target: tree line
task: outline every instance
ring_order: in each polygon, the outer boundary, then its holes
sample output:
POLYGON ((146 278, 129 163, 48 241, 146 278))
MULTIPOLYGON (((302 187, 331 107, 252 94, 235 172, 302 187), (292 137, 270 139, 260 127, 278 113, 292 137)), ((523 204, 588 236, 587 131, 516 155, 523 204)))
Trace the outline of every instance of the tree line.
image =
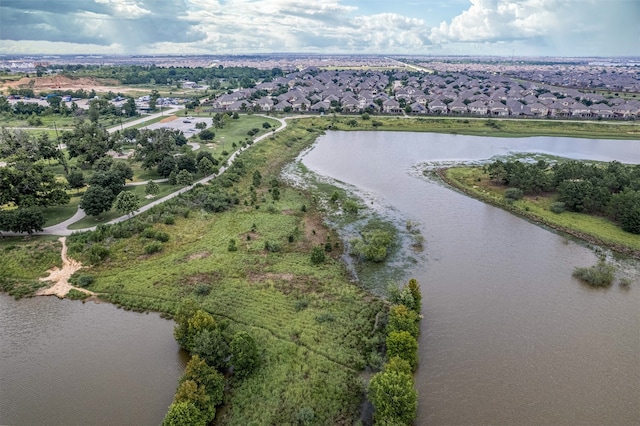
POLYGON ((596 164, 573 160, 550 164, 543 160, 533 163, 514 160, 497 160, 484 166, 484 170, 492 181, 511 187, 504 193, 507 198, 515 200, 524 195, 533 195, 545 193, 552 193, 557 201, 550 208, 558 214, 565 210, 608 217, 626 231, 635 234, 640 234, 640 165, 626 165, 616 161, 603 164, 596 164))
POLYGON ((389 310, 387 326, 386 351, 388 361, 384 366, 381 372, 374 374, 369 384, 369 398, 375 409, 374 416, 375 424, 386 425, 412 425, 416 416, 418 395, 414 387, 414 379, 413 374, 418 366, 418 341, 421 303, 422 297, 418 282, 414 279, 410 279, 408 283, 401 289, 393 285, 389 289, 389 300, 392 304, 389 310))
POLYGON ((204 310, 198 307, 194 301, 188 300, 178 310, 175 316, 176 325, 174 331, 174 336, 181 347, 190 352, 192 356, 180 381, 173 400, 163 421, 164 426, 186 426, 207 425, 214 419, 217 407, 222 402, 225 385, 225 373, 231 376, 230 382, 236 383, 252 374, 261 365, 261 351, 252 336, 244 331, 231 332, 228 321, 220 321, 204 310))
POLYGON ((158 67, 154 65, 147 66, 143 65, 130 65, 108 66, 75 65, 73 66, 53 66, 72 78, 82 75, 102 78, 117 79, 123 84, 131 85, 148 84, 171 84, 180 80, 201 81, 208 81, 222 79, 237 81, 241 87, 248 87, 258 81, 264 81, 283 74, 279 68, 267 70, 249 67, 226 67, 221 66, 208 68, 198 67, 158 67))

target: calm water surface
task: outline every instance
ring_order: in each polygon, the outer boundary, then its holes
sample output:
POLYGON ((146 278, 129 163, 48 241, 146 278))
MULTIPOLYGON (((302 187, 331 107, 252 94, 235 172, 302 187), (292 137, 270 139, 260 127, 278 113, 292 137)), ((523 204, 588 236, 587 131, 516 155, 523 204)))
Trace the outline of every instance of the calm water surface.
POLYGON ((17 301, 0 293, 0 425, 155 425, 160 424, 172 400, 179 377, 184 371, 185 359, 172 335, 174 323, 161 318, 156 314, 143 314, 128 312, 109 304, 83 303, 49 297, 40 297, 17 301))
POLYGON ((517 139, 488 138, 437 134, 381 132, 328 132, 302 160, 309 169, 353 185, 397 209, 409 219, 420 221, 427 242, 425 261, 410 272, 421 282, 424 296, 420 343, 420 365, 416 378, 419 395, 418 425, 498 424, 564 425, 621 425, 640 424, 640 265, 632 260, 619 263, 633 283, 628 291, 616 285, 606 290, 592 290, 570 276, 575 266, 590 266, 598 260, 591 249, 507 213, 410 173, 411 168, 418 163, 457 160, 478 160, 517 151, 546 153, 573 158, 640 163, 640 141, 610 141, 544 137, 517 139))

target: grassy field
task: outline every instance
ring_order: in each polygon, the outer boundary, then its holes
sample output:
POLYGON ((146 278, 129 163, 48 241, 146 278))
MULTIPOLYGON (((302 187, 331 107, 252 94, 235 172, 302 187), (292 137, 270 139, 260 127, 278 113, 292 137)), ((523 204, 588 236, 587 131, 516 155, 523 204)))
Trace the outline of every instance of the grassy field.
MULTIPOLYGON (((297 424, 300 417, 313 412, 315 424, 357 424, 365 386, 363 370, 367 365, 377 369, 384 362, 379 351, 384 340, 384 303, 352 283, 339 257, 342 252, 341 243, 327 254, 324 264, 313 265, 309 255, 314 247, 340 241, 335 231, 325 226, 312 194, 280 184, 280 197, 275 201, 269 190, 273 178, 277 178, 282 167, 313 142, 321 131, 293 124, 287 130, 257 144, 241 156, 247 172, 230 190, 240 202, 225 213, 210 213, 200 209, 186 209, 182 200, 167 203, 134 220, 152 222, 154 231, 167 233, 170 237, 155 254, 148 254, 146 248, 155 241, 139 233, 128 237, 99 239, 96 232, 84 246, 80 236, 68 237, 70 255, 87 265, 92 263, 90 246, 103 246, 108 252, 107 257, 77 275, 91 275, 94 279, 89 288, 105 299, 129 309, 158 311, 172 314, 183 299, 192 298, 219 319, 229 320, 231 329, 249 331, 262 349, 262 365, 252 376, 240 382, 234 380, 217 417, 217 424, 239 425, 254 424, 297 424), (252 205, 250 198, 254 170, 260 170, 263 182, 256 187, 257 203, 252 205), (229 251, 229 242, 236 240, 237 251, 229 251), (279 250, 265 250, 266 242, 279 250)), ((32 238, 25 243, 22 238, 0 242, 0 249, 7 254, 0 264, 4 278, 33 280, 53 265, 59 265, 59 244, 32 238), (42 257, 30 262, 33 251, 43 252, 42 257)), ((194 191, 207 191, 206 186, 194 191)))
MULTIPOLYGON (((85 272, 96 278, 89 288, 111 301, 132 309, 150 309, 172 313, 181 299, 196 298, 205 309, 219 318, 231 320, 232 327, 251 332, 264 351, 263 365, 256 374, 232 388, 218 420, 219 424, 295 424, 301 409, 313 410, 317 424, 352 424, 357 421, 363 390, 361 371, 367 365, 378 365, 380 361, 378 350, 382 338, 375 331, 376 316, 383 308, 382 302, 351 283, 339 256, 341 248, 332 251, 323 265, 313 265, 310 260, 311 249, 328 241, 340 241, 335 232, 325 227, 309 193, 281 185, 281 198, 274 202, 267 189, 283 165, 314 140, 318 133, 294 126, 285 132, 262 142, 243 154, 242 159, 249 170, 260 170, 264 182, 258 189, 258 207, 247 202, 252 179, 251 171, 233 189, 241 203, 225 213, 209 213, 199 210, 190 212, 189 217, 174 212, 175 224, 155 223, 154 229, 171 235, 160 252, 150 255, 144 249, 151 241, 141 235, 102 242, 109 250, 108 258, 85 272), (276 253, 265 250, 267 240, 281 247, 276 253), (236 240, 238 251, 228 251, 230 239, 236 240)), ((89 262, 88 257, 75 253, 82 261, 89 262)), ((160 213, 152 211, 148 216, 158 217, 160 213)), ((177 199, 175 209, 184 203, 177 199)), ((158 210, 173 209, 170 204, 158 210)))
POLYGON ((453 167, 440 174, 447 182, 470 195, 542 224, 571 234, 577 237, 596 244, 607 246, 636 257, 640 257, 640 238, 636 235, 624 231, 618 226, 607 218, 571 212, 565 212, 557 214, 550 211, 551 204, 555 201, 552 195, 527 197, 514 202, 507 202, 504 197, 506 187, 493 185, 486 174, 478 167, 453 167))

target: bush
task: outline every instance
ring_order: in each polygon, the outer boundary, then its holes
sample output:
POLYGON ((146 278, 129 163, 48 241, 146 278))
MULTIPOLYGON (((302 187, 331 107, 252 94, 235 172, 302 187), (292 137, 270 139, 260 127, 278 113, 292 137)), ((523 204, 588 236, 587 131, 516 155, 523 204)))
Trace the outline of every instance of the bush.
POLYGON ((550 211, 556 214, 559 214, 564 212, 565 210, 565 203, 561 202, 553 202, 550 207, 550 211))
POLYGON ((312 265, 318 265, 324 263, 326 259, 325 252, 322 247, 316 246, 317 247, 313 247, 312 252, 310 257, 312 265))
POLYGON ((165 242, 169 241, 170 237, 170 236, 168 233, 164 232, 157 232, 154 237, 157 241, 164 242, 165 242))
POLYGON ((235 239, 230 239, 228 245, 228 251, 230 252, 234 252, 238 250, 235 239))
POLYGON ((194 293, 198 296, 206 296, 210 293, 211 289, 212 288, 208 285, 203 283, 199 283, 195 288, 194 293))
POLYGON ((407 331, 401 331, 399 332, 393 331, 388 334, 386 341, 387 349, 387 353, 390 358, 396 356, 397 356, 409 363, 413 372, 416 368, 418 363, 418 344, 416 339, 407 331))
POLYGON ((517 188, 508 188, 505 192, 504 197, 508 200, 516 201, 517 200, 521 199, 523 196, 523 192, 521 189, 517 188))
POLYGON ((77 286, 85 288, 89 286, 94 282, 95 278, 94 276, 88 275, 82 275, 77 278, 76 283, 77 286))
POLYGON ((66 297, 72 300, 83 300, 90 296, 86 293, 75 289, 70 289, 67 294, 66 297))
POLYGON ((595 265, 590 267, 576 267, 573 272, 573 276, 592 286, 601 287, 610 286, 613 281, 615 268, 602 260, 595 265))
POLYGON ((234 368, 234 375, 240 378, 248 377, 260 364, 260 352, 254 339, 247 333, 242 331, 235 334, 229 346, 232 354, 231 363, 234 368))
POLYGON ((91 263, 96 264, 100 263, 104 260, 109 256, 110 252, 108 248, 99 244, 93 244, 89 250, 88 256, 91 263))
POLYGON ((266 251, 273 252, 280 252, 282 248, 280 244, 279 243, 270 241, 266 241, 264 246, 266 251))
POLYGON ((417 339, 419 332, 419 322, 420 318, 418 314, 404 305, 393 305, 389 312, 389 318, 387 326, 387 333, 405 331, 411 334, 415 338, 417 339))
POLYGON ((157 253, 161 251, 162 251, 163 247, 162 243, 158 242, 153 242, 150 244, 145 246, 144 248, 144 252, 149 255, 157 253))
POLYGON ((162 423, 163 426, 206 426, 207 422, 207 419, 194 403, 189 401, 173 403, 169 406, 169 409, 162 423))
POLYGON ((393 370, 378 373, 373 376, 369 385, 369 398, 375 409, 374 416, 376 424, 399 425, 411 425, 416 417, 417 405, 417 392, 414 388, 413 379, 411 375, 399 371, 393 370))

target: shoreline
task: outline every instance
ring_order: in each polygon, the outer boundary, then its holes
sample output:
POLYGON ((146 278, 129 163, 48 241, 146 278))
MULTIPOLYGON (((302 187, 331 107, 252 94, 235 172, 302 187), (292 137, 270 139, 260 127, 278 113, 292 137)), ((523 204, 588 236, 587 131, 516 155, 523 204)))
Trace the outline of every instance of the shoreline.
POLYGON ((498 202, 488 197, 483 197, 463 185, 461 185, 446 176, 449 167, 435 169, 436 175, 448 186, 473 198, 483 202, 502 209, 534 223, 551 229, 554 231, 566 234, 579 239, 589 244, 605 247, 622 254, 640 260, 640 251, 629 247, 604 241, 593 235, 586 233, 550 222, 536 215, 498 202))

